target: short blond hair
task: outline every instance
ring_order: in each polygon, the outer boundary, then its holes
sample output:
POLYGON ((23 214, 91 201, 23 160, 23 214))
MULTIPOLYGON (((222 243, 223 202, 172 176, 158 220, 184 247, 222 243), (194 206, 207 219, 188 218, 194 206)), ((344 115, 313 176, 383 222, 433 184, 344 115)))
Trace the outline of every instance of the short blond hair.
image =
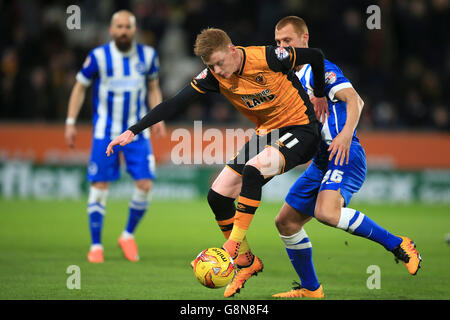
POLYGON ((230 38, 226 32, 220 29, 216 28, 208 28, 201 31, 197 36, 194 47, 194 51, 195 55, 200 57, 204 60, 207 61, 214 52, 219 50, 223 50, 229 47, 232 43, 230 38))
POLYGON ((305 21, 301 18, 297 16, 289 16, 282 18, 276 25, 276 30, 278 30, 290 24, 291 25, 293 26, 295 32, 300 36, 304 34, 308 34, 308 29, 305 21))

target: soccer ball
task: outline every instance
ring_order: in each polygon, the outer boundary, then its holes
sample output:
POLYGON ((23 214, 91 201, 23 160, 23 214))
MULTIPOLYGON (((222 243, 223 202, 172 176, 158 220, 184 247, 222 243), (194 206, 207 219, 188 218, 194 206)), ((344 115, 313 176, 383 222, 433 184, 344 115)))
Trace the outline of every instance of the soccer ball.
POLYGON ((219 288, 227 285, 233 278, 235 274, 235 263, 228 253, 224 249, 218 248, 209 248, 200 252, 194 261, 193 270, 195 276, 201 284, 209 288, 219 288))

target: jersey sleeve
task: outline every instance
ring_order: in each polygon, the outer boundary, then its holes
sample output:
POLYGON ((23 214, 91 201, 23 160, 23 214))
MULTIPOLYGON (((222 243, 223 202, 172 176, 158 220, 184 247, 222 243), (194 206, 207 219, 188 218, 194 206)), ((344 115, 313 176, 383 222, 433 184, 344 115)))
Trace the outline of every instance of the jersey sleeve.
POLYGON ((157 53, 155 50, 151 61, 150 67, 147 73, 147 80, 150 81, 157 79, 158 77, 160 67, 158 54, 157 53))
POLYGON ((209 68, 206 68, 201 72, 192 80, 190 84, 194 89, 203 94, 207 93, 208 92, 219 92, 219 84, 218 80, 214 77, 209 68))
POLYGON ((295 65, 295 60, 296 56, 295 51, 292 47, 284 47, 266 46, 266 60, 268 65, 270 69, 276 72, 281 72, 285 74, 289 73, 290 71, 294 69, 295 65))
MULTIPOLYGON (((339 101, 335 98, 335 94, 340 90, 346 88, 352 88, 352 84, 344 75, 342 71, 339 67, 332 63, 326 60, 325 65, 325 93, 329 99, 333 102, 339 101)), ((311 79, 310 83, 314 88, 314 80, 311 74, 311 79)))
MULTIPOLYGON (((281 72, 286 74, 294 70, 296 66, 304 64, 310 64, 312 68, 312 73, 318 76, 324 74, 324 58, 323 54, 319 49, 313 48, 278 47, 268 46, 266 49, 266 57, 269 68, 276 72, 281 72)), ((317 83, 313 90, 316 97, 325 97, 324 88, 326 82, 322 81, 317 83)))
POLYGON ((93 51, 91 51, 86 58, 83 64, 82 69, 78 72, 76 76, 76 80, 86 86, 89 86, 94 78, 98 75, 99 70, 97 60, 93 51))

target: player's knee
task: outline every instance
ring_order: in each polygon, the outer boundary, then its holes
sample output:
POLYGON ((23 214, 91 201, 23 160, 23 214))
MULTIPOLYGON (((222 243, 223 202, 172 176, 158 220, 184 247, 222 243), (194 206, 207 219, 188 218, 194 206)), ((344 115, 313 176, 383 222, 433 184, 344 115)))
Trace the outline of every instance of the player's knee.
POLYGON ((284 234, 285 233, 289 226, 289 221, 286 216, 284 216, 280 214, 278 214, 275 219, 275 224, 280 234, 284 234))
POLYGON ((141 180, 137 180, 135 184, 136 187, 144 192, 150 192, 152 188, 152 180, 148 179, 143 179, 141 180))
POLYGON ((314 214, 317 220, 327 225, 334 226, 336 226, 339 220, 340 212, 340 207, 335 207, 337 206, 322 203, 318 203, 316 206, 314 214))
POLYGON ((281 235, 290 235, 294 234, 299 231, 298 230, 302 228, 303 224, 298 218, 298 214, 296 213, 292 214, 286 205, 284 205, 279 214, 276 216, 275 220, 275 224, 278 230, 281 235))
POLYGON ((215 216, 216 220, 224 220, 229 219, 233 217, 235 213, 235 205, 234 203, 235 199, 221 195, 212 189, 210 189, 207 196, 207 200, 209 205, 215 216))
POLYGON ((256 167, 252 165, 246 164, 243 170, 243 172, 242 179, 246 181, 247 184, 252 185, 256 187, 261 187, 264 183, 264 178, 260 170, 256 167))
POLYGON ((90 185, 93 187, 100 190, 107 190, 109 187, 109 183, 107 182, 94 182, 90 185))

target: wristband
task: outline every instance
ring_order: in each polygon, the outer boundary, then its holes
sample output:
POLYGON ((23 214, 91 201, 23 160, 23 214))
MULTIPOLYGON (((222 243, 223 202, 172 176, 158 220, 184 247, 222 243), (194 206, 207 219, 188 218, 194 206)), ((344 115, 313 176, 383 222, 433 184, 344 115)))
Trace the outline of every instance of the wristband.
POLYGON ((76 119, 74 118, 67 118, 65 123, 68 125, 75 125, 76 121, 76 119))

